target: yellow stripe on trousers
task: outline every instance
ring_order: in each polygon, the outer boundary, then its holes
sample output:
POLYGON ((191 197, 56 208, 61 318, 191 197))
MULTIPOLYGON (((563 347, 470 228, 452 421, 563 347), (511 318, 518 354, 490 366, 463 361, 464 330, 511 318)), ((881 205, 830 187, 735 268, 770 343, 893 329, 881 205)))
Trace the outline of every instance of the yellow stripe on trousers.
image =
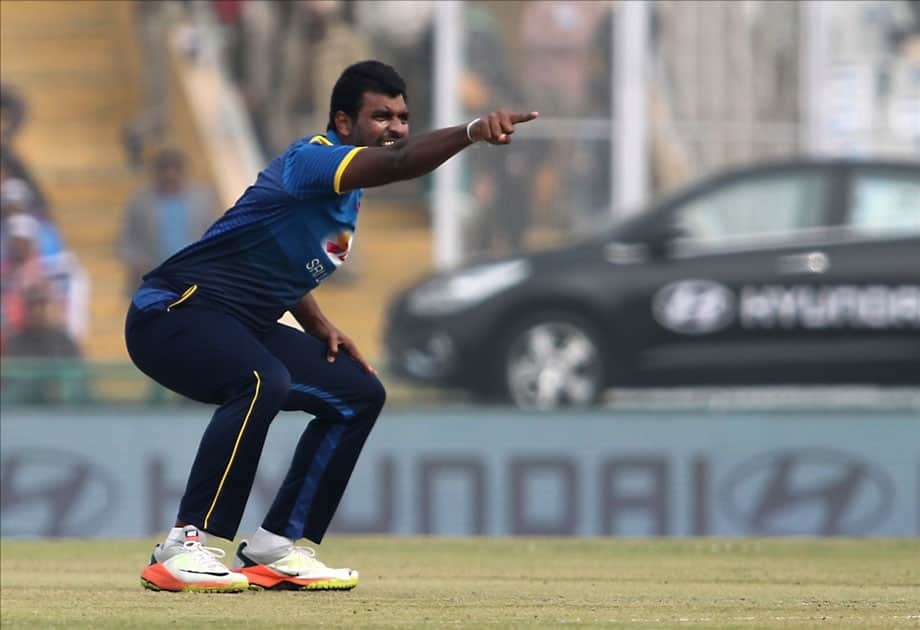
POLYGON ((198 288, 198 284, 194 284, 187 289, 178 300, 169 305, 166 310, 169 311, 173 308, 181 304, 190 298, 195 292, 198 288))
POLYGON ((207 532, 208 526, 208 521, 215 507, 227 477, 233 464, 237 451, 260 391, 261 379, 257 371, 253 371, 256 381, 256 386, 254 395, 237 437, 233 450, 211 505, 204 519, 203 529, 207 532))

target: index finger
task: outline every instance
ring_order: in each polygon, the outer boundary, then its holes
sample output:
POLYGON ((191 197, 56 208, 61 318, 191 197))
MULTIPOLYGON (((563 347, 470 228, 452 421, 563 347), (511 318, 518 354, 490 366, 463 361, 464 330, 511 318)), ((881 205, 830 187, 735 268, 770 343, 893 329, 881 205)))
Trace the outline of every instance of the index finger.
POLYGON ((338 353, 338 347, 341 342, 341 340, 337 334, 333 333, 329 335, 327 342, 327 358, 326 356, 328 362, 334 362, 336 357, 338 353))
POLYGON ((539 112, 534 111, 527 113, 514 113, 510 115, 510 120, 512 124, 525 123, 538 118, 539 112))

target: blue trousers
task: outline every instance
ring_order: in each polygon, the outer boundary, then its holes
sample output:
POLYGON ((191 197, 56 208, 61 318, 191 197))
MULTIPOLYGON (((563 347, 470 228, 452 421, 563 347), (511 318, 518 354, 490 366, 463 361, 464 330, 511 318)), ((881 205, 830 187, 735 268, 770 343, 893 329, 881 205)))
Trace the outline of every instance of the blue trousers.
POLYGON ((262 525, 268 531, 297 540, 302 537, 320 543, 334 514, 364 444, 385 401, 382 383, 343 351, 332 364, 326 360, 326 343, 288 326, 276 323, 264 333, 256 333, 231 316, 192 302, 167 310, 165 304, 140 309, 132 303, 126 322, 126 343, 130 356, 139 369, 164 386, 194 400, 219 405, 201 439, 178 512, 178 518, 216 536, 232 540, 236 534, 248 500, 269 426, 279 410, 301 410, 313 415, 295 449, 290 468, 262 525))

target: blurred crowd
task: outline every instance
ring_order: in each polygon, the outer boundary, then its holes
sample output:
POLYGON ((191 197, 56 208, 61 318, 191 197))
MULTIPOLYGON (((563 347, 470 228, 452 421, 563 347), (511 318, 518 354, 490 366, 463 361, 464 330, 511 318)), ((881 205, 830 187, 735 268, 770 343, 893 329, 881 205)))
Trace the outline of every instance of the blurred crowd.
MULTIPOLYGON (((48 200, 26 161, 21 158, 16 148, 16 138, 27 120, 27 102, 12 86, 0 84, 0 247, 0 354, 5 357, 80 361, 81 344, 87 332, 88 320, 89 279, 75 255, 67 249, 54 220, 48 200)), ((4 392, 17 398, 39 402, 61 397, 59 389, 71 386, 73 382, 65 384, 55 377, 18 379, 4 370, 3 378, 4 392)))
POLYGON ((130 296, 141 283, 142 276, 174 253, 201 237, 217 216, 218 206, 214 192, 209 188, 190 179, 187 174, 186 157, 180 149, 166 146, 156 151, 150 161, 149 182, 132 196, 125 207, 117 252, 125 265, 126 293, 130 296))
MULTIPOLYGON (((13 86, 0 85, 2 108, 2 135, 0 162, 0 266, 2 297, 0 316, 0 355, 18 362, 5 364, 2 380, 4 396, 20 402, 71 402, 86 398, 88 380, 84 367, 82 346, 89 328, 90 278, 74 253, 69 251, 55 222, 50 204, 27 162, 18 154, 16 139, 27 119, 28 102, 13 86)), ((126 292, 130 295, 139 284, 142 275, 205 232, 219 212, 216 197, 209 188, 191 180, 187 175, 185 154, 177 148, 165 146, 153 151, 149 160, 149 181, 126 200, 117 251, 126 269, 126 292)))
POLYGON ((2 154, 0 158, 0 208, 3 212, 0 227, 0 265, 2 271, 2 318, 0 322, 0 349, 4 356, 75 357, 80 355, 80 344, 87 331, 88 277, 72 252, 68 251, 53 218, 47 197, 38 185, 27 163, 21 159, 16 150, 16 136, 26 121, 27 109, 26 102, 11 86, 1 85, 0 98, 2 106, 2 154))

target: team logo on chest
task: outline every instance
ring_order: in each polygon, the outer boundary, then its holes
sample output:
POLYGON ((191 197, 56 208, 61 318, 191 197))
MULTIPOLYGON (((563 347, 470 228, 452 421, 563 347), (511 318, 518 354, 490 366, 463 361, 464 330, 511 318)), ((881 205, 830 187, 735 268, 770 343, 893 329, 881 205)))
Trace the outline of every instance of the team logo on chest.
POLYGON ((346 230, 341 232, 329 234, 323 240, 323 249, 329 259, 335 266, 339 266, 346 260, 351 248, 353 239, 353 235, 351 231, 346 230))

